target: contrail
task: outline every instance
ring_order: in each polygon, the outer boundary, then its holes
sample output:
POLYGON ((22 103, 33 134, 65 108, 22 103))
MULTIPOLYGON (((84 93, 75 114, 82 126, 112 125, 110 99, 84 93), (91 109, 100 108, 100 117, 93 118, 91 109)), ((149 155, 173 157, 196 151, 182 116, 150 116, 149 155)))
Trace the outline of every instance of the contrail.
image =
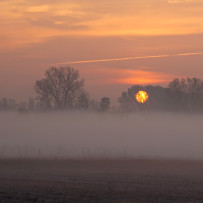
POLYGON ((163 58, 177 56, 181 56, 198 55, 203 55, 203 53, 182 53, 178 54, 174 54, 166 55, 162 55, 146 56, 139 56, 123 58, 119 58, 103 59, 91 60, 75 61, 67 62, 57 63, 57 65, 74 64, 91 63, 105 62, 116 61, 133 60, 137 59, 141 59, 156 58, 163 58))

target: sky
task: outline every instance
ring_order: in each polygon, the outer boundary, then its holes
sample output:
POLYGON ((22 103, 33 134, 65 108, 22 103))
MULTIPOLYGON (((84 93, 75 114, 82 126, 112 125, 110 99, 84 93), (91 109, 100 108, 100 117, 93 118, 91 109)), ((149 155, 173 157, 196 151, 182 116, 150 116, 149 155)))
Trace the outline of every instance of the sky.
POLYGON ((91 0, 14 0, 0 0, 0 97, 7 97, 22 100, 35 95, 34 90, 35 81, 44 77, 45 70, 52 66, 68 65, 77 69, 80 71, 80 77, 85 79, 85 86, 91 98, 98 99, 104 96, 109 96, 115 101, 120 96, 122 91, 135 84, 147 85, 148 84, 166 86, 172 80, 177 77, 197 77, 203 79, 203 0, 105 0, 101 1, 91 0))

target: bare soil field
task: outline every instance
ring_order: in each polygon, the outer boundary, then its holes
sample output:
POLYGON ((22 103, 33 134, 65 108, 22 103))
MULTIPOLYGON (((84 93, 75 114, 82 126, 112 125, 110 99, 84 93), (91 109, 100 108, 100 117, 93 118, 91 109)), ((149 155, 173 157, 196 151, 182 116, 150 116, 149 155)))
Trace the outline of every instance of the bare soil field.
POLYGON ((112 203, 125 202, 170 203, 174 202, 187 203, 203 203, 203 161, 189 161, 167 160, 146 160, 142 159, 132 160, 25 160, 10 160, 0 160, 0 202, 77 202, 107 202, 112 203))

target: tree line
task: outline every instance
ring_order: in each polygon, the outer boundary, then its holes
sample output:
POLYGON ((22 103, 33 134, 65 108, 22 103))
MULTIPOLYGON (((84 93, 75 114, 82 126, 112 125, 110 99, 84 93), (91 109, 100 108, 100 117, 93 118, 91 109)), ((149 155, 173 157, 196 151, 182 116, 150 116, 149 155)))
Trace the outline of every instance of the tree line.
POLYGON ((159 86, 151 86, 153 85, 143 86, 137 85, 133 86, 126 91, 122 93, 118 100, 123 110, 128 112, 135 111, 143 110, 168 111, 196 111, 198 112, 203 111, 203 83, 200 79, 194 78, 183 78, 179 79, 177 78, 169 83, 168 87, 164 88, 159 86), (149 99, 145 104, 140 104, 135 101, 134 95, 141 90, 145 90, 149 95, 149 99))
MULTIPOLYGON (((10 111, 17 110, 20 112, 35 111, 47 111, 70 110, 76 109, 81 110, 89 110, 105 112, 116 108, 110 108, 111 103, 109 97, 102 97, 100 101, 91 100, 89 95, 85 89, 84 80, 80 78, 79 71, 71 67, 50 67, 45 73, 44 78, 36 81, 34 86, 36 94, 36 98, 30 97, 28 101, 18 103, 13 99, 4 98, 0 100, 0 110, 6 110, 10 111)), ((119 106, 116 111, 123 112, 150 111, 148 110, 157 111, 203 111, 203 81, 197 78, 183 78, 179 79, 177 78, 169 83, 168 87, 155 86, 149 85, 145 86, 137 85, 132 86, 122 93, 120 97, 118 98, 119 106), (140 90, 145 91, 149 94, 149 100, 143 104, 138 103, 135 98, 135 94, 140 90)))

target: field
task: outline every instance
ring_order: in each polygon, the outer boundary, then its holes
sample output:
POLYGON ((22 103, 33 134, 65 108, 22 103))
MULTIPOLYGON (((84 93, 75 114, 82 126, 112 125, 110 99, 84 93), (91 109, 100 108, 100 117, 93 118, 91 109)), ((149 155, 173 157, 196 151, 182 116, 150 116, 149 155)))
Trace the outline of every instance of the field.
POLYGON ((136 159, 120 160, 71 160, 54 160, 8 159, 2 159, 0 162, 0 202, 90 202, 149 202, 153 203, 162 202, 171 202, 198 203, 203 202, 203 161, 159 160, 136 159))

